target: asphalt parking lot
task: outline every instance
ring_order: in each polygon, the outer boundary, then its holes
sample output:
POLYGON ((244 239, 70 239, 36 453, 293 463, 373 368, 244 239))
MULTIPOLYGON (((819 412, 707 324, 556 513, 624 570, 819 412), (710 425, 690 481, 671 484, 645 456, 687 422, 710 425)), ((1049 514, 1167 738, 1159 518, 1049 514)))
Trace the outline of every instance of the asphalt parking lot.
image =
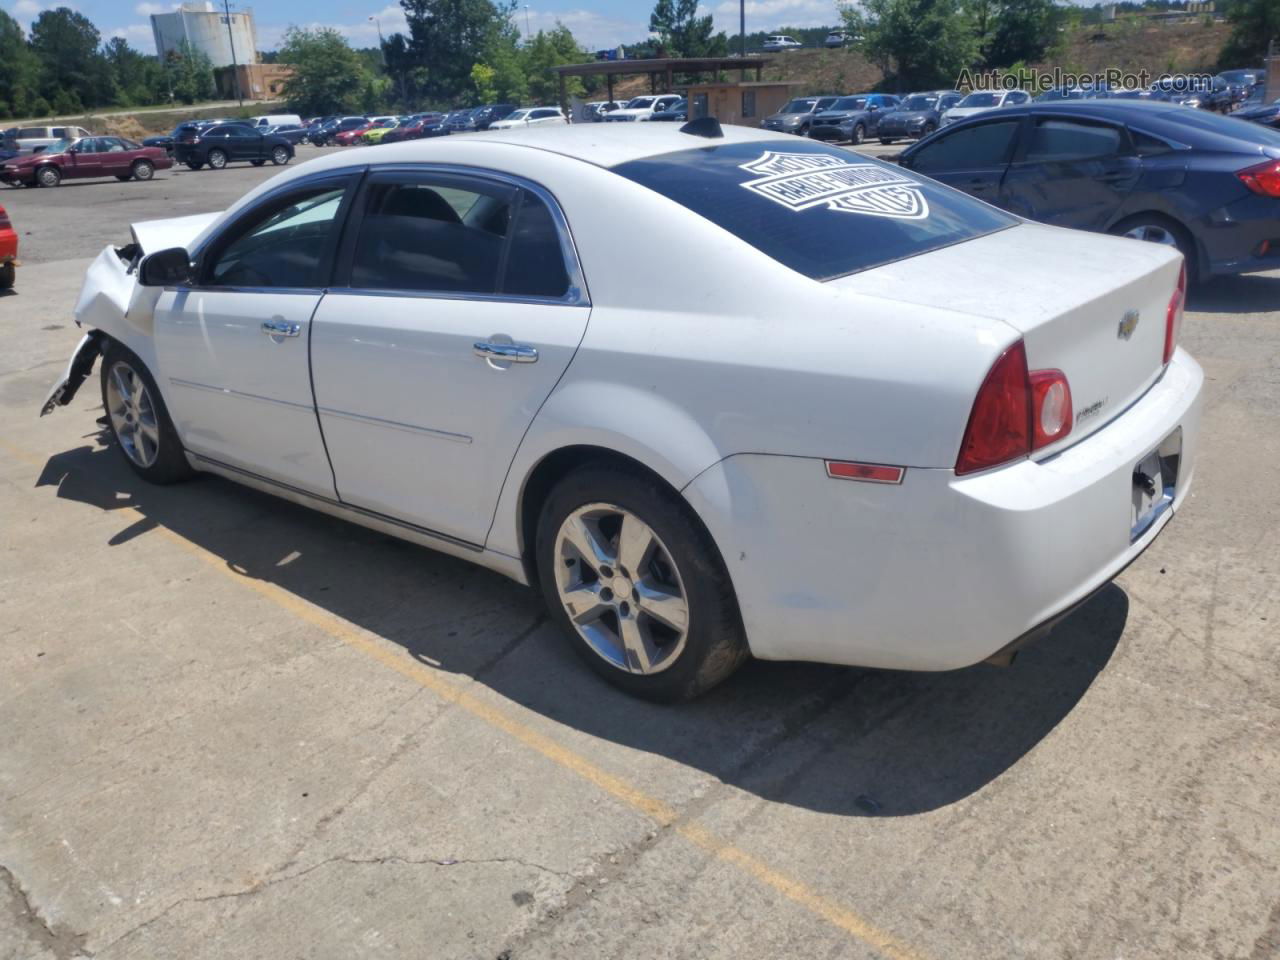
POLYGON ((1181 341, 1205 366, 1207 395, 1194 494, 1153 547, 1116 581, 1006 669, 984 666, 935 676, 757 662, 695 704, 665 708, 627 699, 588 673, 547 622, 535 594, 483 570, 209 477, 166 489, 143 485, 103 441, 96 374, 70 406, 40 420, 37 408, 79 336, 70 314, 86 264, 106 243, 126 240, 128 222, 219 209, 278 170, 237 166, 221 172, 165 171, 151 183, 82 182, 51 190, 0 190, 23 244, 16 291, 0 297, 0 826, 0 960, 314 957, 531 958, 869 958, 947 960, 1213 957, 1252 960, 1280 957, 1280 505, 1280 272, 1217 281, 1192 295, 1181 341))

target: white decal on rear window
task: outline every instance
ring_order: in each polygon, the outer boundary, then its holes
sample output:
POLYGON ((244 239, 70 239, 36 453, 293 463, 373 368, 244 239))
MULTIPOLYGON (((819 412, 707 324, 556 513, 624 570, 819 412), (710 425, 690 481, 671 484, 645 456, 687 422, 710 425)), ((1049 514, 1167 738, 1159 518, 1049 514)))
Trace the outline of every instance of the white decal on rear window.
POLYGON ((829 209, 847 212, 902 219, 922 219, 928 216, 928 203, 913 180, 893 170, 865 162, 847 161, 839 157, 823 154, 783 153, 766 151, 756 160, 740 165, 741 169, 760 177, 741 184, 744 188, 797 212, 825 203, 829 209))

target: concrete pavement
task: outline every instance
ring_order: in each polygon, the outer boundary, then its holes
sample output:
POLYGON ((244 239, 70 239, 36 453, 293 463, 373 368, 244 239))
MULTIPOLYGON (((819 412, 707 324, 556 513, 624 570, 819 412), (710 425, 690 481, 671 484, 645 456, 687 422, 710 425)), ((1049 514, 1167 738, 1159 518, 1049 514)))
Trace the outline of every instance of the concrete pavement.
MULTIPOLYGON (((1120 580, 1009 667, 915 676, 792 664, 754 664, 700 702, 673 708, 635 702, 604 686, 574 659, 529 591, 465 564, 208 477, 168 489, 144 486, 102 440, 96 376, 69 407, 37 420, 37 406, 79 335, 68 315, 88 257, 125 227, 113 202, 163 217, 146 184, 109 184, 63 208, 71 190, 0 193, 33 241, 16 294, 0 297, 0 519, 0 959, 175 957, 714 958, 1270 958, 1280 953, 1280 658, 1280 558, 1274 476, 1280 460, 1280 275, 1225 280, 1194 296, 1183 338, 1210 378, 1195 494, 1154 546, 1120 580), (77 216, 90 251, 49 225, 77 216)), ((261 173, 248 167, 187 182, 192 207, 222 202, 261 173)))

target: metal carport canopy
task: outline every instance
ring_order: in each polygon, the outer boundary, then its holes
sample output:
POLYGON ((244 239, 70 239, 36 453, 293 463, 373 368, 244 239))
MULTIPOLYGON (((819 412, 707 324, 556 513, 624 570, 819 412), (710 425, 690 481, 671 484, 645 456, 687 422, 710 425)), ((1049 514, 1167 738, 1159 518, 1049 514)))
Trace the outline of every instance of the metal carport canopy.
POLYGON ((695 74, 735 70, 740 71, 743 81, 748 70, 754 70, 758 82, 761 78, 762 69, 771 63, 773 59, 754 55, 745 57, 736 56, 691 58, 667 58, 595 61, 587 63, 562 65, 553 67, 559 78, 560 105, 567 115, 568 107, 565 85, 566 77, 607 75, 608 101, 614 101, 613 84, 615 76, 645 74, 650 75, 651 91, 656 92, 657 76, 665 77, 664 90, 671 93, 674 73, 695 74))

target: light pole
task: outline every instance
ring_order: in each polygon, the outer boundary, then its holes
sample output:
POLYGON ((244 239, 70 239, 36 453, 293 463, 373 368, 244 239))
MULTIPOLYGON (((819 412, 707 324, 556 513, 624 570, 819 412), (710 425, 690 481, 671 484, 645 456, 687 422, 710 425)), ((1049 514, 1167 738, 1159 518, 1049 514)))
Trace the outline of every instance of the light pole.
POLYGON ((526 23, 526 32, 525 37, 527 43, 530 36, 530 6, 526 3, 524 7, 526 23))
POLYGON ((368 20, 374 22, 378 32, 379 42, 380 60, 384 68, 386 67, 385 46, 379 20, 375 15, 369 15, 368 20))
POLYGON ((234 47, 234 36, 232 28, 232 20, 229 9, 229 0, 224 0, 224 19, 227 26, 231 58, 233 71, 232 76, 237 98, 240 106, 243 107, 243 97, 238 75, 238 67, 234 47))
POLYGON ((740 0, 740 56, 745 58, 746 54, 745 23, 745 0, 740 0))

